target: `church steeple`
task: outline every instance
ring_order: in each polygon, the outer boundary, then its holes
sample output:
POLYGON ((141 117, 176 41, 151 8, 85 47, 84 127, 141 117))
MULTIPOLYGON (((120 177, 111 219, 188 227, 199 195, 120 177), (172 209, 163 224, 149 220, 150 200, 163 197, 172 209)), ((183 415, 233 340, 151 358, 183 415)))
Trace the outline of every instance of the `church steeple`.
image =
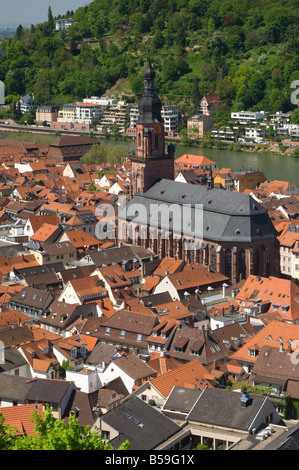
POLYGON ((162 104, 157 94, 155 87, 155 72, 151 64, 150 57, 150 50, 148 50, 148 61, 147 66, 144 73, 144 90, 143 95, 139 103, 139 114, 138 123, 152 123, 163 122, 161 114, 162 104))
POLYGON ((131 197, 137 192, 143 193, 161 178, 174 180, 174 146, 169 146, 165 154, 165 140, 164 121, 161 114, 162 108, 162 104, 157 94, 155 87, 155 72, 151 63, 149 50, 147 65, 144 72, 144 91, 138 106, 139 110, 139 116, 136 125, 136 151, 134 155, 130 156, 131 164, 131 197))

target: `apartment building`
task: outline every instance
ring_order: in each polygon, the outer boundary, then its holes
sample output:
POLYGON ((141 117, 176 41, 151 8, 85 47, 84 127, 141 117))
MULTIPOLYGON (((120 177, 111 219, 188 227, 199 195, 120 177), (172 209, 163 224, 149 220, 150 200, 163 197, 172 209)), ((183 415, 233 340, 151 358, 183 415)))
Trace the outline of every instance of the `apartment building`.
POLYGON ((69 18, 65 19, 60 19, 56 20, 56 30, 59 31, 67 29, 69 26, 73 25, 74 20, 72 18, 69 18))
POLYGON ((268 115, 268 113, 264 111, 259 111, 255 112, 251 111, 242 111, 238 112, 232 112, 231 114, 231 118, 238 121, 242 124, 243 123, 245 124, 249 122, 253 123, 257 123, 264 120, 268 115))
POLYGON ((64 104, 61 111, 59 109, 57 121, 60 122, 72 122, 75 120, 76 112, 76 105, 72 104, 64 104))
POLYGON ((104 110, 102 106, 98 104, 92 103, 79 103, 76 105, 75 116, 75 122, 77 122, 83 124, 88 124, 93 125, 97 123, 101 118, 103 114, 104 110))
MULTIPOLYGON (((175 132, 178 126, 179 122, 179 113, 178 106, 163 105, 161 111, 161 115, 164 121, 164 128, 166 132, 175 132)), ((137 105, 130 106, 130 128, 132 129, 136 128, 136 124, 139 114, 139 110, 137 105)))
POLYGON ((110 131, 111 126, 116 125, 119 131, 124 132, 129 124, 129 120, 130 106, 124 101, 118 101, 117 103, 112 105, 107 109, 103 113, 97 130, 104 131, 107 127, 110 131))
POLYGON ((299 281, 299 232, 287 230, 279 237, 280 247, 280 270, 282 274, 294 280, 299 281))
POLYGON ((207 132, 213 127, 213 118, 207 115, 202 114, 200 115, 195 115, 188 119, 187 122, 187 133, 190 138, 202 138, 205 134, 207 132))
POLYGON ((51 106, 44 105, 37 107, 36 114, 36 121, 41 123, 45 122, 50 123, 57 120, 58 116, 58 112, 59 108, 55 106, 51 106))

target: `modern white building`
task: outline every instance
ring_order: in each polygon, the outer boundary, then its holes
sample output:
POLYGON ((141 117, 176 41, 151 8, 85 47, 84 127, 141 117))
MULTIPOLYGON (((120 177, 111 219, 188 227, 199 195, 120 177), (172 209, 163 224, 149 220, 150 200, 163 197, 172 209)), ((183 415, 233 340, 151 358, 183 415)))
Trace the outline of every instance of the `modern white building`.
POLYGON ((251 140, 262 140, 265 135, 265 130, 264 128, 256 127, 246 127, 245 130, 245 138, 247 138, 251 140))
POLYGON ((75 119, 74 121, 79 123, 86 124, 90 124, 92 125, 97 123, 101 118, 103 114, 104 110, 103 106, 98 104, 90 103, 77 103, 76 108, 75 119))
POLYGON ((74 21, 72 18, 69 18, 65 19, 60 19, 56 20, 56 30, 58 31, 67 29, 69 26, 73 25, 74 21))
POLYGON ((249 122, 250 122, 254 123, 263 121, 268 115, 268 113, 264 111, 252 112, 254 111, 242 111, 240 112, 232 112, 231 114, 231 118, 238 121, 245 124, 249 122))
POLYGON ((278 135, 287 135, 291 137, 299 137, 299 126, 298 124, 294 124, 284 123, 286 124, 282 124, 276 127, 276 131, 278 135))
POLYGON ((105 107, 110 106, 115 104, 116 102, 114 98, 104 97, 91 96, 90 98, 85 98, 83 99, 83 103, 91 103, 100 105, 105 107))
MULTIPOLYGON (((179 122, 179 113, 178 106, 174 106, 162 105, 161 115, 164 121, 164 128, 166 132, 173 132, 177 129, 179 122)), ((130 109, 130 128, 135 128, 136 124, 139 114, 139 110, 137 105, 133 105, 130 109)))

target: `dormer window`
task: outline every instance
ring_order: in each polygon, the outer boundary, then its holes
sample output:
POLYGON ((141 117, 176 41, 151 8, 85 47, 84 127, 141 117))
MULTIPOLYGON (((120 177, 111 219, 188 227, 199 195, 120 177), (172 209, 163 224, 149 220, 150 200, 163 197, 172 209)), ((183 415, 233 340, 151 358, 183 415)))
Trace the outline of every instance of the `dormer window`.
POLYGON ((256 357, 258 355, 258 351, 255 349, 249 349, 248 352, 249 357, 256 357))

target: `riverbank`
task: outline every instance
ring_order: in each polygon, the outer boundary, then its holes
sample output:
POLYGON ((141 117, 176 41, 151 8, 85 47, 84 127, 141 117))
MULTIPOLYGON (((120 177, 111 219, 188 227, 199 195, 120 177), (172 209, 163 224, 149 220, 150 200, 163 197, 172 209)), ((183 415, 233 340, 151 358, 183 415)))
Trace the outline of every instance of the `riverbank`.
MULTIPOLYGON (((245 168, 250 168, 263 172, 266 178, 272 180, 276 179, 290 182, 299 186, 299 158, 293 158, 287 154, 270 152, 265 150, 257 152, 247 147, 243 151, 229 150, 226 148, 202 148, 198 143, 194 143, 194 145, 188 146, 176 139, 168 140, 174 143, 176 148, 175 153, 176 158, 186 154, 204 155, 217 163, 218 168, 230 168, 236 171, 245 168)), ((52 133, 50 134, 40 132, 36 133, 30 133, 27 129, 20 131, 0 131, 0 139, 7 140, 21 140, 31 142, 45 143, 47 145, 56 140, 59 134, 52 133)), ((135 149, 135 139, 131 138, 124 138, 120 137, 116 139, 112 137, 106 138, 94 135, 100 141, 102 146, 112 146, 119 144, 126 145, 128 152, 135 149)))
MULTIPOLYGON (((11 122, 9 126, 0 122, 0 139, 6 140, 19 140, 42 143, 49 145, 60 136, 65 135, 90 135, 99 140, 134 141, 136 137, 130 133, 114 136, 91 131, 79 132, 65 130, 59 131, 48 128, 21 126, 11 122), (12 133, 15 134, 13 139, 12 138, 12 133)), ((296 148, 289 145, 284 145, 280 143, 273 142, 260 144, 248 142, 245 143, 220 140, 207 140, 197 141, 176 135, 177 136, 165 136, 166 142, 172 142, 179 146, 187 146, 191 148, 195 148, 201 150, 205 149, 224 150, 239 152, 248 152, 262 154, 266 152, 268 153, 282 155, 291 155, 296 148)))

